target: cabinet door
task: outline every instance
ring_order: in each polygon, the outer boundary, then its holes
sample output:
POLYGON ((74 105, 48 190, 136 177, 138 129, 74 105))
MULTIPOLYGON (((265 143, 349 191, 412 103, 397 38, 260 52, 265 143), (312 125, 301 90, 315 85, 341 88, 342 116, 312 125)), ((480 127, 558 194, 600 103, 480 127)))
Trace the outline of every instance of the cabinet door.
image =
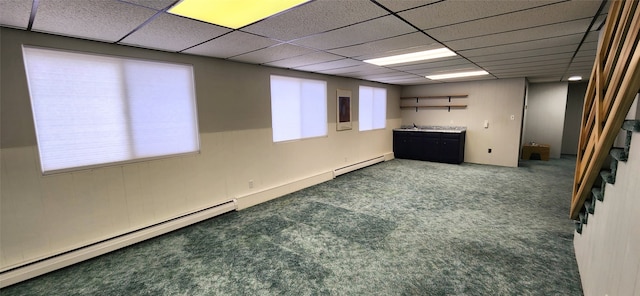
POLYGON ((441 141, 439 133, 424 132, 421 138, 420 156, 420 160, 431 161, 440 161, 440 148, 441 141))
POLYGON ((441 161, 447 163, 459 163, 459 159, 460 141, 457 139, 451 139, 443 138, 441 148, 441 161))
POLYGON ((405 132, 400 132, 394 131, 393 134, 393 145, 394 157, 397 158, 409 158, 410 143, 409 142, 409 134, 405 132))
POLYGON ((459 163, 463 162, 463 156, 464 142, 462 136, 464 135, 461 133, 459 134, 443 134, 441 140, 442 138, 441 147, 441 161, 447 163, 459 163))

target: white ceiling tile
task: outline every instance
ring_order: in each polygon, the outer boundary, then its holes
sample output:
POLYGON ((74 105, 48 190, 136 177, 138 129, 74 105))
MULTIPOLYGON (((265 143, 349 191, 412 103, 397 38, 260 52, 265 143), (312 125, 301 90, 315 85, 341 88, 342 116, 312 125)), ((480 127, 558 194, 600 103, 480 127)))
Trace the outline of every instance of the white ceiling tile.
POLYGON ((585 50, 597 50, 598 44, 598 42, 585 42, 581 45, 580 50, 580 51, 585 50))
POLYGON ((501 45, 490 46, 463 50, 458 51, 458 54, 469 58, 477 56, 481 56, 506 53, 511 52, 532 50, 539 49, 543 49, 569 46, 575 50, 582 39, 583 33, 569 35, 533 40, 501 45))
POLYGON ((558 61, 549 61, 535 62, 519 64, 509 64, 499 65, 484 67, 488 72, 494 73, 494 72, 498 73, 506 71, 512 71, 516 72, 521 71, 533 71, 542 70, 567 69, 569 64, 569 59, 566 59, 558 61))
POLYGON ((444 67, 440 68, 425 69, 424 72, 418 72, 414 70, 413 73, 421 75, 421 76, 434 75, 453 73, 464 72, 474 71, 478 71, 483 70, 474 65, 463 65, 461 66, 444 67))
POLYGON ((388 14, 386 11, 368 0, 352 0, 346 1, 324 0, 316 0, 299 7, 266 19, 241 29, 243 31, 287 41, 303 37, 328 31, 355 23, 364 21, 388 14))
POLYGON ((365 76, 378 77, 398 75, 408 75, 408 73, 386 68, 382 67, 373 68, 366 65, 351 67, 348 70, 350 71, 343 71, 339 73, 350 76, 359 77, 365 76))
POLYGON ((593 56, 575 56, 572 62, 589 62, 593 63, 595 59, 595 57, 593 56))
POLYGON ((395 84, 402 85, 412 83, 420 83, 425 84, 429 83, 429 80, 424 77, 416 76, 418 75, 415 75, 411 76, 394 76, 390 77, 368 78, 360 78, 364 80, 379 82, 382 83, 395 84))
MULTIPOLYGON (((562 76, 555 75, 557 76, 533 76, 527 77, 527 80, 531 83, 538 83, 555 82, 559 82, 561 77, 562 76)), ((503 78, 512 78, 508 76, 506 77, 503 78)), ((517 77, 523 77, 521 76, 514 76, 517 77)))
POLYGON ((488 67, 500 65, 517 65, 529 63, 536 62, 557 61, 555 62, 564 61, 569 61, 573 55, 573 52, 566 52, 568 53, 552 54, 546 55, 532 56, 528 55, 523 57, 505 59, 500 55, 492 56, 496 59, 493 60, 481 62, 475 59, 471 59, 475 62, 480 66, 484 67, 488 67))
POLYGON ((452 57, 436 61, 427 61, 420 63, 410 65, 390 66, 388 67, 395 69, 409 72, 414 73, 418 72, 419 73, 431 69, 451 67, 458 67, 469 66, 473 64, 463 58, 458 56, 459 57, 452 57))
POLYGON ((498 15, 506 13, 550 4, 558 1, 558 0, 553 1, 445 1, 399 13, 400 16, 412 23, 421 29, 428 29, 466 22, 498 15))
POLYGON ((591 20, 588 18, 558 24, 548 25, 496 34, 453 41, 443 42, 444 44, 457 51, 476 48, 494 46, 498 45, 511 44, 539 39, 584 33, 591 20))
POLYGON ((590 31, 587 35, 587 36, 584 41, 585 42, 595 42, 597 43, 599 39, 600 32, 598 31, 590 31))
MULTIPOLYGON (((591 19, 596 13, 600 3, 596 1, 572 1, 568 2, 564 2, 497 16, 429 30, 426 32, 436 39, 443 42, 515 31, 522 29, 532 28, 552 24, 559 24, 574 20, 585 19, 590 23, 591 19)), ((493 2, 481 1, 465 3, 480 3, 476 5, 491 5, 488 3, 496 3, 501 6, 505 6, 509 3, 523 3, 523 1, 497 1, 493 2)), ((588 25, 583 28, 582 32, 586 32, 588 25)))
POLYGON ((417 77, 413 78, 402 79, 394 80, 389 80, 384 82, 387 83, 397 85, 415 85, 436 84, 440 84, 443 82, 430 80, 423 77, 417 77))
POLYGON ((592 68, 594 64, 594 61, 575 61, 575 60, 571 63, 570 68, 592 68))
POLYGON ((557 67, 555 68, 535 69, 523 70, 519 69, 515 70, 505 70, 495 71, 489 72, 494 75, 500 77, 507 75, 511 75, 515 76, 524 77, 542 75, 555 75, 561 77, 564 73, 568 67, 557 67))
POLYGON ((38 31, 95 40, 114 42, 120 39, 154 15, 157 11, 127 3, 111 0, 66 0, 40 0, 33 26, 33 31, 38 31))
POLYGON ((493 80, 497 79, 493 76, 491 75, 483 75, 481 76, 465 77, 459 78, 455 78, 443 80, 440 80, 440 82, 447 83, 457 82, 476 81, 489 80, 493 80))
POLYGON ((333 69, 343 68, 363 65, 365 63, 347 58, 340 60, 322 63, 316 64, 300 67, 295 68, 296 70, 307 71, 315 72, 328 70, 333 69))
POLYGON ((304 55, 268 63, 266 65, 277 67, 286 68, 292 68, 305 66, 315 64, 339 60, 344 58, 330 53, 320 52, 316 52, 308 54, 304 55))
POLYGON ((22 29, 26 29, 28 26, 30 16, 32 7, 32 1, 16 0, 2 0, 0 3, 0 25, 9 27, 13 27, 22 29))
POLYGON ((287 44, 278 45, 243 54, 230 58, 231 60, 249 63, 262 64, 276 61, 297 56, 308 54, 314 52, 314 50, 309 49, 293 45, 287 44))
POLYGON ((355 73, 354 72, 353 77, 359 78, 367 80, 390 80, 395 79, 399 80, 402 79, 413 78, 417 76, 419 77, 418 75, 395 71, 396 72, 392 72, 380 74, 366 73, 368 72, 355 73))
POLYGON ((595 58, 597 51, 598 50, 594 49, 592 50, 579 50, 576 55, 576 57, 582 57, 589 56, 595 58))
POLYGON ((324 50, 350 46, 406 34, 411 32, 415 32, 415 29, 393 16, 387 16, 332 31, 300 39, 293 42, 293 43, 305 46, 324 50))
POLYGON ((227 58, 247 53, 272 46, 278 44, 276 41, 266 38, 238 31, 235 31, 207 42, 183 51, 185 53, 207 56, 221 58, 227 58))
POLYGON ((411 50, 423 47, 429 47, 424 50, 442 46, 424 34, 419 32, 417 32, 408 34, 376 41, 371 42, 358 45, 329 50, 330 52, 347 57, 358 57, 360 60, 367 56, 373 56, 389 55, 396 54, 392 52, 411 50))
POLYGON ((541 57, 546 58, 544 57, 559 55, 569 55, 568 59, 574 54, 577 45, 566 45, 568 46, 555 47, 522 51, 511 52, 488 55, 468 58, 477 63, 483 64, 487 62, 500 61, 505 61, 518 60, 530 58, 534 58, 535 59, 541 57))
POLYGON ((418 7, 424 6, 441 1, 439 0, 404 0, 400 1, 396 0, 377 0, 377 2, 381 4, 391 11, 397 12, 418 7))
POLYGON ((175 0, 121 0, 121 1, 139 5, 158 10, 161 10, 167 8, 171 5, 177 1, 175 0))
POLYGON ((210 40, 216 37, 231 31, 230 29, 170 14, 163 13, 141 28, 121 41, 124 44, 176 52, 210 40), (171 39, 171 43, 166 41, 171 39))

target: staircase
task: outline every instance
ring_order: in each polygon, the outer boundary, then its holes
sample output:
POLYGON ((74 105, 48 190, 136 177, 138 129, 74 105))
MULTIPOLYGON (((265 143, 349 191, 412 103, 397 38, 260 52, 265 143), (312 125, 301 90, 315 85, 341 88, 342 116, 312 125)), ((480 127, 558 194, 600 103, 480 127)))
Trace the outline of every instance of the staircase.
POLYGON ((624 143, 624 147, 620 148, 616 147, 611 148, 609 154, 611 158, 609 168, 602 169, 600 172, 600 176, 601 182, 596 182, 591 190, 591 196, 585 200, 584 204, 579 213, 579 219, 575 223, 575 228, 577 233, 582 234, 583 226, 588 223, 589 215, 594 215, 597 201, 604 202, 605 194, 605 189, 607 184, 615 184, 618 167, 618 162, 625 162, 628 160, 631 144, 632 137, 634 132, 640 132, 640 120, 625 120, 623 124, 622 129, 626 131, 626 135, 624 143))
MULTIPOLYGON (((610 6, 605 25, 601 32, 596 57, 585 96, 573 189, 570 213, 571 219, 578 220, 583 224, 587 219, 589 210, 593 210, 593 200, 587 210, 585 206, 592 197, 593 193, 592 188, 602 176, 600 170, 610 154, 610 150, 640 87, 640 9, 638 0, 630 1, 609 1, 610 6)), ((611 178, 605 173, 605 178, 611 178)), ((616 149, 613 154, 618 154, 616 149)))
POLYGON ((576 233, 574 237, 574 249, 582 284, 584 296, 623 295, 640 295, 640 220, 638 216, 640 212, 640 157, 640 120, 626 120, 623 125, 625 144, 620 143, 621 148, 613 148, 610 152, 611 164, 601 171, 598 184, 591 189, 591 195, 579 212, 579 219, 576 223, 576 233))

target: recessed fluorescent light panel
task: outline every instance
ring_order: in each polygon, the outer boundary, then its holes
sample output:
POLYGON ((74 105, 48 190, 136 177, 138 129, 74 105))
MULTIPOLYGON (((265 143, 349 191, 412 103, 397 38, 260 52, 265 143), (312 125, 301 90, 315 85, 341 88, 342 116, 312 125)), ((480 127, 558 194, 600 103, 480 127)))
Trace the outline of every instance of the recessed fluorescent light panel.
POLYGON ((445 74, 435 75, 426 76, 426 78, 433 80, 440 80, 456 78, 467 77, 475 76, 488 75, 489 73, 483 70, 482 71, 478 71, 462 72, 445 74))
POLYGON ((446 48, 441 48, 430 50, 417 52, 404 54, 373 59, 364 60, 364 62, 369 63, 380 66, 412 62, 439 58, 446 57, 455 56, 456 54, 450 50, 446 48))
POLYGON ((278 13, 302 4, 310 0, 182 0, 167 11, 170 13, 186 17, 218 25, 234 29, 240 28, 278 13))
POLYGON ((572 76, 567 79, 570 81, 578 81, 582 80, 582 77, 580 76, 572 76))

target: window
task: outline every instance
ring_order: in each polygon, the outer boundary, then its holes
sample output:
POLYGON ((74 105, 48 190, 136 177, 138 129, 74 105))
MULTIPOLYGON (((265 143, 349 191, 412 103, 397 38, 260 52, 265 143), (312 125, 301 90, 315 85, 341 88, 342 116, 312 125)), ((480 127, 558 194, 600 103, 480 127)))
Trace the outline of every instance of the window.
POLYGON ((326 82, 322 81, 279 76, 271 75, 271 100, 273 141, 276 142, 323 136, 327 136, 327 109, 326 82))
POLYGON ((28 47, 23 47, 23 52, 33 112, 42 172, 46 173, 83 167, 163 156, 195 152, 199 151, 198 129, 192 66, 139 60, 28 47))
POLYGON ((359 130, 362 131, 377 129, 384 129, 386 126, 386 89, 382 88, 378 88, 363 86, 359 86, 359 130))

